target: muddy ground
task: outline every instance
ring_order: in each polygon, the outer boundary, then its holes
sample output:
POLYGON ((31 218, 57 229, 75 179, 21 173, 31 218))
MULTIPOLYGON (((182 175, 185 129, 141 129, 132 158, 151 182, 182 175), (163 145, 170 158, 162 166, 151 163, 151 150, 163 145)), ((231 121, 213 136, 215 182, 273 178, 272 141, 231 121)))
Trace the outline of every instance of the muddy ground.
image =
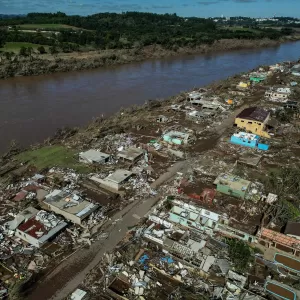
POLYGON ((152 58, 160 58, 186 54, 202 54, 244 49, 255 49, 275 46, 285 42, 298 40, 300 36, 290 36, 277 41, 267 39, 259 40, 230 40, 224 39, 216 42, 212 45, 203 45, 193 48, 180 48, 175 51, 165 49, 158 45, 149 46, 141 49, 115 50, 110 50, 70 53, 62 53, 52 56, 47 54, 43 55, 36 54, 29 58, 22 58, 18 56, 13 57, 10 61, 2 59, 0 67, 0 78, 6 78, 18 76, 27 76, 47 74, 58 72, 65 72, 77 70, 84 70, 93 69, 105 66, 116 65, 140 61, 152 58))

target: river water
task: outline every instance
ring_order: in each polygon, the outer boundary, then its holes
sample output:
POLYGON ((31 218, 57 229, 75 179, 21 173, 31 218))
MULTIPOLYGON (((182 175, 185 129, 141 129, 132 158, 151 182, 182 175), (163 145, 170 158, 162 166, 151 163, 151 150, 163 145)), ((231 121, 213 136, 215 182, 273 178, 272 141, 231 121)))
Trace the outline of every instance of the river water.
POLYGON ((255 50, 247 50, 205 55, 195 55, 153 60, 137 63, 94 70, 63 73, 34 77, 21 77, 0 81, 0 152, 5 151, 12 140, 16 140, 22 145, 26 146, 43 140, 54 133, 59 128, 65 126, 81 126, 86 124, 93 118, 102 114, 107 115, 132 104, 143 104, 146 100, 167 97, 192 88, 203 86, 217 80, 224 79, 229 76, 252 69, 260 65, 267 65, 283 61, 300 59, 300 42, 294 42, 271 48, 255 50))

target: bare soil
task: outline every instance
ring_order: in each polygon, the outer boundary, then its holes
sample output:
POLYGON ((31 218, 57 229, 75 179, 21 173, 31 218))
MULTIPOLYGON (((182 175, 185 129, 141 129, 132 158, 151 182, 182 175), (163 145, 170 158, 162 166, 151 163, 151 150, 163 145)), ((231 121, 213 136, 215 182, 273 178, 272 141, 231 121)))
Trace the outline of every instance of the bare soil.
POLYGON ((0 78, 6 78, 18 76, 28 76, 55 73, 56 72, 64 72, 76 70, 82 70, 93 69, 105 66, 116 65, 140 61, 152 58, 160 58, 190 54, 203 54, 244 49, 255 49, 275 46, 285 42, 298 40, 300 36, 292 36, 276 41, 267 39, 257 40, 239 40, 225 39, 217 41, 212 45, 203 45, 193 48, 186 47, 177 49, 176 51, 165 49, 158 45, 153 45, 145 47, 141 49, 107 50, 85 52, 61 53, 54 56, 47 54, 44 55, 36 54, 29 58, 23 58, 16 56, 10 60, 2 59, 0 66, 0 78))

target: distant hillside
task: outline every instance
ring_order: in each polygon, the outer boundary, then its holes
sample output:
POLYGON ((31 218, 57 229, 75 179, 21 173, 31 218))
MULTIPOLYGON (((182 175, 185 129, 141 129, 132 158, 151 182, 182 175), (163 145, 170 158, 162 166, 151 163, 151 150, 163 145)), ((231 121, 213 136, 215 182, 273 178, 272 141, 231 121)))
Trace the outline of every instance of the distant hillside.
POLYGON ((9 28, 8 32, 0 34, 0 40, 2 38, 2 44, 5 42, 23 42, 46 45, 56 47, 58 51, 70 52, 79 47, 87 47, 95 49, 139 49, 146 46, 153 45, 159 45, 167 49, 175 50, 180 47, 195 47, 205 44, 212 45, 216 40, 227 39, 246 39, 250 40, 261 39, 268 39, 277 40, 282 36, 290 34, 290 31, 288 32, 266 28, 253 27, 232 29, 222 25, 217 25, 214 20, 194 17, 188 18, 179 17, 175 14, 165 14, 163 15, 151 13, 129 12, 119 14, 115 13, 101 13, 88 16, 69 16, 64 13, 59 12, 57 13, 30 13, 26 16, 22 16, 0 19, 0 26, 9 28), (44 31, 49 31, 56 34, 46 35, 44 31))
POLYGON ((9 14, 0 14, 0 19, 11 19, 20 17, 24 17, 27 15, 18 14, 20 15, 16 14, 11 14, 13 15, 9 14))

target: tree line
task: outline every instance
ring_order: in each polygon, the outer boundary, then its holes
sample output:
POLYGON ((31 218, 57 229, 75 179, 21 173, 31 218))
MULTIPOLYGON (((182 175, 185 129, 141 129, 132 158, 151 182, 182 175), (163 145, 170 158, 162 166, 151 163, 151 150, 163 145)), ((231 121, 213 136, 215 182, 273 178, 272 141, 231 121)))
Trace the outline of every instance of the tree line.
POLYGON ((26 16, 13 17, 9 19, 0 19, 0 28, 7 28, 9 26, 15 26, 13 30, 8 31, 4 29, 0 30, 0 45, 6 42, 27 42, 52 46, 63 45, 67 45, 72 52, 72 45, 83 46, 88 45, 98 49, 123 49, 138 48, 156 44, 160 45, 168 49, 175 47, 193 47, 203 44, 211 44, 220 39, 260 39, 264 38, 277 39, 289 33, 282 31, 277 31, 272 29, 240 30, 235 31, 218 27, 213 20, 193 17, 189 18, 180 17, 175 14, 165 14, 161 15, 152 13, 128 12, 119 14, 115 13, 101 13, 88 16, 69 16, 64 13, 59 12, 57 13, 30 13, 26 16), (52 29, 61 33, 48 36, 39 32, 33 33, 29 33, 18 30, 17 26, 24 24, 63 24, 77 27, 83 30, 75 30, 62 28, 52 29))

